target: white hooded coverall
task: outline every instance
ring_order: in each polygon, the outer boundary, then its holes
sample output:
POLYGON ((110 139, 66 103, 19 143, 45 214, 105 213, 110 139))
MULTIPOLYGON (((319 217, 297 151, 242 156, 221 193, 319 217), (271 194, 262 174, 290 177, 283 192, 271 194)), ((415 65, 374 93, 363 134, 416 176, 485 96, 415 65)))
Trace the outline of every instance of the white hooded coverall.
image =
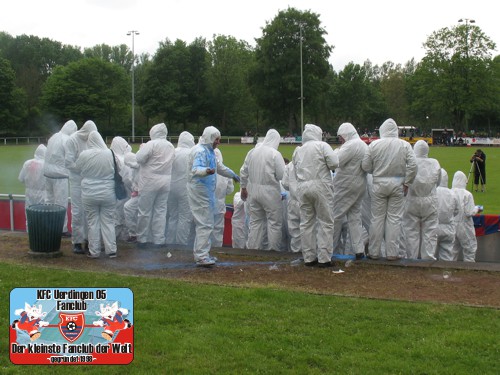
POLYGON ((302 252, 305 263, 313 262, 317 259, 319 263, 325 264, 331 262, 333 251, 333 214, 331 209, 333 202, 333 188, 331 171, 338 167, 338 159, 331 146, 322 141, 322 131, 320 127, 310 124, 306 124, 302 137, 302 146, 297 148, 293 154, 292 161, 297 182, 297 191, 300 204, 300 225, 302 252))
POLYGON ((100 134, 96 131, 92 131, 88 137, 88 149, 81 152, 76 162, 76 167, 80 172, 82 178, 81 185, 83 205, 88 223, 89 252, 95 256, 100 255, 101 239, 104 245, 106 255, 115 254, 117 250, 114 219, 116 203, 114 173, 114 166, 113 155, 110 149, 106 145, 100 134))
POLYGON ((214 228, 214 219, 217 207, 215 193, 217 177, 218 174, 230 178, 237 179, 238 177, 233 171, 217 161, 213 146, 214 141, 222 135, 213 125, 205 128, 198 144, 192 148, 188 161, 189 166, 187 187, 189 204, 193 215, 196 227, 196 235, 194 243, 194 259, 196 262, 205 260, 210 258, 211 238, 212 232, 214 228), (208 174, 206 169, 214 169, 217 171, 213 174, 208 174))
POLYGON ((124 210, 125 223, 129 238, 130 239, 137 236, 137 222, 138 204, 139 166, 137 162, 135 153, 129 152, 124 155, 124 163, 128 170, 123 179, 125 185, 130 186, 131 196, 125 203, 123 208, 124 210))
MULTIPOLYGON (((46 194, 45 203, 50 204, 56 204, 68 208, 69 186, 69 171, 65 165, 65 144, 71 135, 77 131, 77 125, 73 120, 69 120, 62 126, 61 130, 50 137, 47 144, 47 149, 45 157, 44 171, 46 187, 45 186, 46 194)), ((68 215, 65 215, 65 219, 63 229, 64 233, 68 232, 68 215)))
POLYGON ((71 135, 65 144, 65 166, 70 172, 69 180, 70 184, 71 210, 72 220, 71 226, 72 230, 72 244, 83 244, 87 239, 87 222, 85 218, 85 213, 82 204, 81 177, 80 172, 76 167, 76 162, 81 152, 87 149, 87 142, 90 132, 97 131, 97 127, 93 121, 88 120, 80 129, 71 135))
POLYGON ((452 189, 457 196, 459 201, 459 209, 458 213, 455 217, 456 227, 456 235, 453 253, 453 259, 454 261, 458 260, 459 254, 461 251, 463 254, 463 260, 467 262, 475 262, 475 257, 477 249, 477 240, 475 235, 475 231, 473 217, 479 211, 475 205, 473 195, 466 189, 467 185, 467 178, 462 171, 457 171, 454 176, 452 184, 452 189))
POLYGON ((282 181, 281 180, 283 188, 289 192, 287 203, 287 222, 288 232, 290 239, 290 251, 296 253, 301 251, 300 221, 300 204, 298 199, 297 184, 293 163, 291 162, 286 165, 282 181))
POLYGON ((285 166, 283 156, 277 151, 281 138, 276 130, 270 129, 260 147, 256 147, 249 152, 240 171, 242 189, 246 188, 248 192, 248 198, 246 204, 246 209, 250 220, 247 247, 253 249, 275 250, 279 251, 283 250, 283 236, 282 232, 283 224, 283 208, 280 181, 283 177, 285 166), (265 228, 267 228, 268 245, 264 248, 264 238, 265 228))
POLYGON ((233 214, 231 219, 232 229, 232 247, 235 248, 245 249, 248 236, 248 216, 245 211, 245 202, 241 198, 241 192, 234 193, 233 202, 233 214))
POLYGON ((439 162, 435 159, 428 157, 429 149, 427 142, 423 140, 420 140, 415 143, 414 148, 417 164, 417 174, 412 184, 409 188, 405 203, 403 222, 405 236, 406 250, 406 255, 408 259, 414 259, 435 260, 435 254, 437 239, 438 213, 438 205, 436 189, 440 182, 441 174, 441 168, 439 162))
POLYGON ((166 139, 168 132, 165 123, 160 123, 153 126, 150 130, 150 138, 152 139, 142 146, 136 154, 137 163, 140 165, 138 214, 137 235, 137 242, 144 244, 152 240, 154 245, 165 245, 165 230, 166 224, 168 196, 170 188, 171 176, 172 167, 175 153, 175 147, 166 139))
POLYGON ((373 175, 373 183, 371 199, 371 213, 372 217, 369 236, 369 256, 376 259, 380 257, 382 240, 385 238, 386 256, 394 259, 398 259, 398 240, 400 235, 401 221, 404 205, 404 185, 408 186, 414 180, 417 170, 416 158, 413 149, 409 143, 398 138, 398 127, 394 120, 388 119, 379 127, 380 139, 376 140, 369 145, 362 162, 362 167, 364 171, 373 175))
POLYGON ((132 148, 124 138, 119 136, 113 138, 109 149, 113 150, 120 173, 120 174, 124 180, 125 185, 128 195, 127 199, 116 200, 115 225, 115 230, 117 238, 125 240, 128 236, 128 233, 126 229, 125 221, 124 206, 127 200, 129 199, 131 192, 129 183, 125 183, 125 178, 128 173, 129 175, 128 166, 124 162, 124 157, 126 153, 131 152, 132 148))
POLYGON ((32 205, 39 204, 43 204, 45 201, 45 178, 43 173, 44 167, 44 160, 46 153, 46 145, 40 144, 35 151, 34 158, 25 161, 18 177, 19 181, 25 185, 25 209, 32 205))
POLYGON ((347 224, 349 232, 352 249, 351 249, 354 254, 364 253, 364 244, 362 236, 361 204, 367 190, 366 172, 362 170, 361 163, 368 147, 365 142, 362 141, 353 125, 349 123, 343 123, 339 128, 337 134, 343 138, 344 142, 338 150, 337 153, 339 165, 335 170, 335 175, 333 181, 334 190, 333 203, 334 230, 333 241, 334 250, 339 246, 344 220, 347 219, 347 224))
MULTIPOLYGON (((220 175, 217 178, 215 194, 216 196, 216 206, 217 204, 216 213, 214 219, 214 229, 212 233, 212 239, 211 239, 213 247, 222 247, 223 243, 224 227, 225 222, 226 206, 226 196, 230 194, 234 191, 234 186, 232 178, 228 178, 220 175)), ((214 151, 218 162, 223 163, 223 157, 221 152, 217 147, 214 151)))
POLYGON ((179 137, 172 168, 172 173, 171 186, 168 199, 167 225, 166 244, 191 245, 194 240, 194 220, 189 206, 187 189, 188 165, 188 160, 191 149, 195 146, 194 137, 191 133, 183 130, 179 137))
POLYGON ((449 261, 454 261, 453 251, 456 233, 456 227, 455 216, 457 216, 459 212, 459 201, 457 196, 452 189, 448 188, 448 173, 443 169, 441 169, 441 178, 440 185, 437 189, 438 215, 437 246, 436 255, 440 260, 449 261))

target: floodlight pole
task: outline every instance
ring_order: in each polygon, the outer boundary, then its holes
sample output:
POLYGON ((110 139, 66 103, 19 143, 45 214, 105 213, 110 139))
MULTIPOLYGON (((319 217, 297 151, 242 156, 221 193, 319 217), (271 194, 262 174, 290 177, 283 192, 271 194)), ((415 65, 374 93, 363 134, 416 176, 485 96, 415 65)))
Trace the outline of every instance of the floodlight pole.
MULTIPOLYGON (((469 29, 469 24, 475 23, 475 20, 466 18, 462 19, 459 19, 458 22, 460 23, 465 22, 466 31, 466 35, 465 42, 466 42, 465 49, 467 66, 465 71, 466 77, 465 84, 466 82, 466 87, 467 95, 469 95, 470 88, 469 87, 469 47, 468 43, 469 29)), ((465 116, 465 127, 468 132, 468 114, 466 109, 465 116)))
POLYGON ((135 141, 135 80, 134 73, 135 61, 134 40, 135 35, 139 35, 139 32, 135 30, 132 30, 128 32, 127 33, 128 36, 132 35, 132 53, 133 57, 131 70, 132 80, 132 143, 136 142, 135 141))

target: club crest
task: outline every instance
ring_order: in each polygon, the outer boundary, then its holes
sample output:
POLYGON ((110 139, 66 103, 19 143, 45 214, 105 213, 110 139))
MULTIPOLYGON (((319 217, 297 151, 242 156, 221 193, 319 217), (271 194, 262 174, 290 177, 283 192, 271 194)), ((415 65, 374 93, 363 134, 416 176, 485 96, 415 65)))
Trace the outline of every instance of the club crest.
POLYGON ((61 334, 67 341, 72 342, 76 341, 80 337, 83 332, 85 323, 85 318, 83 312, 75 314, 59 313, 60 321, 58 325, 61 334))

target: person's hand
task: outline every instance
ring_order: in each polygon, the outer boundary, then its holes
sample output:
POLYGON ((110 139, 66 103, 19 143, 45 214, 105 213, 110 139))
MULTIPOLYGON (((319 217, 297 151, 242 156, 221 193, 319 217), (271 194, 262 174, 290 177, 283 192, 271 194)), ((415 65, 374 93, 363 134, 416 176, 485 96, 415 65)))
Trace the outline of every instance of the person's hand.
POLYGON ((241 191, 241 199, 244 201, 246 201, 248 197, 248 193, 246 188, 242 188, 241 191))
POLYGON ((207 175, 213 175, 215 173, 215 169, 214 168, 210 169, 212 168, 207 168, 206 173, 207 171, 207 175))
POLYGON ((236 173, 233 177, 234 182, 240 183, 240 178, 236 173))

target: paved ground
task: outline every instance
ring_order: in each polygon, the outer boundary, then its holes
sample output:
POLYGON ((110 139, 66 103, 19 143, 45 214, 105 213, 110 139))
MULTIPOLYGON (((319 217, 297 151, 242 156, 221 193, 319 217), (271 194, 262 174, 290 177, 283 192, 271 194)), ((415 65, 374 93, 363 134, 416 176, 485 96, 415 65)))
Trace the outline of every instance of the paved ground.
POLYGON ((184 280, 222 285, 257 286, 306 291, 314 293, 413 301, 428 301, 500 308, 500 263, 474 263, 431 261, 387 261, 383 259, 375 261, 367 259, 346 263, 344 259, 337 263, 343 273, 336 273, 332 270, 307 267, 302 264, 300 254, 226 248, 214 248, 211 253, 219 259, 216 266, 209 268, 195 267, 191 250, 170 248, 152 249, 138 249, 133 245, 119 242, 117 259, 108 259, 102 254, 101 259, 92 259, 72 253, 70 239, 62 239, 60 257, 49 257, 30 254, 28 237, 27 233, 1 232, 0 237, 0 261, 33 266, 43 270, 52 268, 78 270, 114 272, 124 274, 184 280))

